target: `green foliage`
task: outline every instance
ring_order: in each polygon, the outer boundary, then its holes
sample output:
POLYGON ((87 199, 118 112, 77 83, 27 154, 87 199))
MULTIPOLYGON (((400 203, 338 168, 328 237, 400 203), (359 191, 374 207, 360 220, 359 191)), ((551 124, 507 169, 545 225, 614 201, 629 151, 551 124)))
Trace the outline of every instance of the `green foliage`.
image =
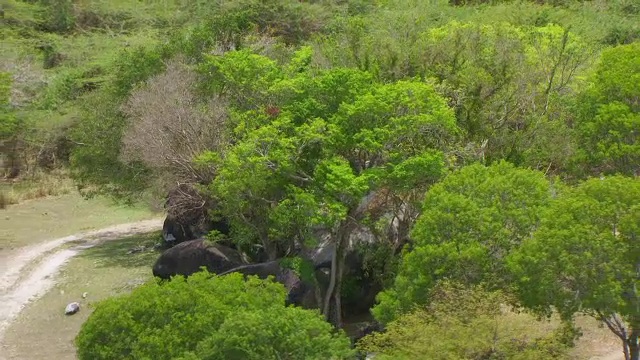
POLYGON ((72 170, 72 176, 81 189, 87 187, 92 190, 86 195, 92 195, 98 193, 113 195, 120 198, 134 199, 145 189, 152 178, 150 171, 141 164, 137 163, 125 164, 120 161, 121 135, 127 121, 117 109, 113 107, 113 98, 102 94, 93 94, 89 97, 86 97, 83 112, 86 116, 83 120, 74 126, 70 135, 78 146, 74 147, 70 159, 72 170))
POLYGON ((616 176, 600 179, 589 179, 575 188, 566 191, 553 201, 548 211, 543 213, 541 223, 533 238, 524 242, 521 248, 510 257, 510 267, 517 277, 522 303, 529 307, 548 312, 552 306, 567 318, 578 312, 590 313, 597 317, 619 314, 633 326, 637 326, 639 297, 636 291, 638 255, 638 242, 640 211, 640 183, 638 179, 616 176))
POLYGON ((82 83, 82 79, 85 77, 83 71, 78 69, 70 69, 69 71, 60 73, 52 79, 50 83, 42 94, 39 103, 40 108, 47 110, 54 110, 62 106, 65 102, 76 99, 83 94, 82 83))
POLYGON ((564 120, 556 118, 568 113, 557 99, 557 93, 572 91, 569 85, 587 57, 588 49, 576 35, 556 25, 547 25, 543 27, 519 28, 509 24, 479 25, 453 22, 443 27, 430 30, 421 51, 427 76, 434 76, 440 79, 443 91, 458 104, 456 111, 461 126, 466 129, 470 140, 478 142, 487 141, 483 154, 488 160, 505 159, 515 163, 537 166, 551 162, 561 166, 566 160, 563 153, 554 154, 550 150, 546 159, 530 159, 526 157, 528 149, 547 148, 554 144, 543 139, 554 134, 543 131, 547 122, 556 123, 564 120))
POLYGON ((326 7, 319 4, 309 3, 292 0, 267 0, 265 1, 247 0, 241 1, 231 1, 233 7, 239 9, 248 13, 252 23, 256 25, 259 32, 265 32, 274 37, 281 37, 287 44, 297 44, 322 30, 328 20, 328 12, 326 7))
POLYGON ((206 76, 204 81, 205 91, 210 94, 221 93, 233 99, 235 106, 242 108, 255 106, 266 102, 265 96, 269 88, 277 79, 281 77, 280 70, 274 61, 266 57, 255 54, 248 50, 231 51, 224 56, 207 56, 199 71, 206 76))
POLYGON ((543 325, 527 314, 516 314, 504 304, 511 301, 500 292, 490 292, 480 287, 466 287, 447 282, 437 284, 430 293, 430 304, 402 316, 387 325, 384 333, 375 333, 364 338, 358 344, 358 348, 363 351, 375 353, 377 359, 467 359, 471 360, 490 359, 567 359, 567 344, 562 342, 565 329, 561 327, 552 332, 545 331, 543 325))
POLYGON ((164 70, 165 66, 163 61, 169 58, 173 55, 170 48, 162 46, 152 47, 139 46, 131 50, 125 50, 120 53, 113 65, 112 72, 112 77, 113 81, 109 90, 118 99, 127 96, 133 88, 149 78, 153 75, 157 74, 164 70))
POLYGON ((584 93, 580 102, 581 113, 579 117, 577 127, 579 131, 583 154, 594 172, 601 172, 606 174, 619 173, 630 175, 636 174, 640 166, 640 106, 640 89, 638 85, 640 81, 640 42, 628 45, 620 46, 604 51, 600 62, 592 78, 590 88, 584 93))
POLYGON ((12 78, 10 73, 0 72, 0 141, 8 138, 15 134, 17 131, 19 123, 11 104, 11 98, 12 78))
POLYGON ((287 308, 284 312, 276 307, 269 307, 265 311, 241 312, 229 318, 222 325, 218 331, 204 340, 198 346, 196 351, 190 355, 193 359, 211 360, 220 359, 254 360, 271 359, 314 359, 318 360, 331 359, 354 359, 354 353, 347 338, 343 336, 339 337, 333 334, 332 326, 316 315, 309 311, 298 308, 287 308))
POLYGON ((423 210, 412 232, 412 250, 404 254, 401 266, 393 287, 379 295, 380 304, 372 310, 377 319, 386 323, 417 305, 428 303, 431 288, 441 279, 452 279, 467 284, 485 284, 491 288, 508 288, 509 279, 504 259, 530 236, 538 224, 541 212, 551 200, 550 185, 541 172, 517 168, 505 161, 486 167, 478 164, 465 167, 451 174, 428 191, 423 206, 423 210))
POLYGON ((179 277, 167 283, 148 283, 136 289, 129 295, 108 299, 100 303, 82 328, 76 340, 79 359, 139 359, 143 358, 164 359, 186 358, 211 359, 283 359, 347 359, 353 356, 348 339, 343 334, 335 332, 316 312, 284 306, 286 294, 283 286, 270 280, 262 280, 252 277, 245 281, 240 273, 217 278, 206 272, 201 272, 189 277, 188 281, 179 277))
POLYGON ((61 33, 66 33, 74 29, 75 23, 75 19, 73 5, 73 0, 40 0, 40 1, 44 7, 43 18, 43 26, 46 31, 61 33))
POLYGON ((280 260, 280 264, 282 268, 287 268, 292 270, 304 281, 310 283, 314 283, 315 279, 314 274, 315 270, 314 265, 311 261, 304 259, 300 257, 288 257, 280 260))
MULTIPOLYGON (((313 226, 321 224, 332 227, 347 219, 348 213, 354 211, 364 195, 385 187, 398 191, 405 191, 431 183, 443 173, 444 163, 442 153, 435 149, 446 149, 455 137, 457 130, 452 112, 431 85, 417 80, 396 82, 392 84, 374 84, 367 73, 355 70, 338 68, 324 71, 312 71, 305 68, 310 55, 304 47, 283 70, 271 60, 245 51, 231 52, 219 58, 212 57, 207 65, 211 75, 220 79, 218 89, 239 103, 232 121, 238 141, 223 154, 210 158, 218 173, 210 188, 211 195, 220 200, 223 214, 233 222, 234 240, 246 244, 257 242, 266 249, 272 241, 286 247, 293 241, 306 242, 313 226)), ((267 251, 272 256, 279 251, 275 248, 267 251)))

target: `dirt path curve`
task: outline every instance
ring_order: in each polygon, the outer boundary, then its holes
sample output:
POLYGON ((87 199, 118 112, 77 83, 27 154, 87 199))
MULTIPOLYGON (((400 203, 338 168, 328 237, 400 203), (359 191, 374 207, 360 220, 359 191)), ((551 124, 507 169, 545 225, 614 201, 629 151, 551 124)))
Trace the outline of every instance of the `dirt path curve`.
POLYGON ((0 271, 0 345, 3 341, 4 333, 9 325, 29 302, 34 300, 46 293, 55 283, 54 278, 56 274, 64 264, 68 260, 80 251, 103 241, 112 240, 128 236, 160 230, 162 226, 162 218, 118 225, 48 241, 40 244, 19 249, 11 255, 7 263, 0 271), (86 240, 86 244, 70 249, 61 247, 67 243, 86 240))

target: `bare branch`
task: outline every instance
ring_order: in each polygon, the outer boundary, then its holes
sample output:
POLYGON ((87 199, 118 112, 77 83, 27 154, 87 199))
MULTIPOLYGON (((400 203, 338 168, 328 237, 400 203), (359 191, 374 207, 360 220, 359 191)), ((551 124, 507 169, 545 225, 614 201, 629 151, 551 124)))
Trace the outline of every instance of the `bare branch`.
POLYGON ((130 121, 123 138, 122 147, 122 158, 125 162, 140 161, 164 175, 171 175, 181 182, 203 183, 211 180, 213 170, 197 169, 193 163, 194 157, 208 150, 217 151, 225 142, 225 124, 228 116, 226 103, 223 98, 216 97, 206 104, 200 103, 193 89, 197 76, 177 59, 168 63, 165 72, 149 80, 145 87, 134 91, 123 107, 123 111, 130 121))

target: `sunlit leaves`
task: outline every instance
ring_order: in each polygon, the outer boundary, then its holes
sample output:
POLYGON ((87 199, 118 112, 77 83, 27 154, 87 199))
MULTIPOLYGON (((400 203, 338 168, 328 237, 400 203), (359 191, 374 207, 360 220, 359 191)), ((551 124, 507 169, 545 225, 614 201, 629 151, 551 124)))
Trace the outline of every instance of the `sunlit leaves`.
POLYGON ((416 80, 384 84, 376 83, 370 74, 359 70, 338 68, 327 70, 315 70, 308 67, 309 49, 301 48, 289 63, 281 68, 270 60, 245 51, 240 54, 232 53, 215 59, 215 72, 224 77, 222 91, 237 89, 243 93, 256 94, 252 86, 258 86, 262 91, 231 111, 236 140, 218 160, 209 155, 205 156, 213 161, 212 166, 219 168, 218 176, 209 187, 212 196, 220 200, 225 214, 234 224, 236 241, 251 242, 251 238, 261 238, 262 247, 271 242, 305 240, 313 227, 321 224, 331 229, 354 215, 363 197, 382 188, 399 192, 409 192, 429 185, 443 175, 445 167, 443 152, 447 150, 458 134, 453 112, 431 84, 416 80), (250 59, 246 71, 239 68, 250 59))
POLYGON ((640 89, 640 47, 638 43, 616 47, 603 52, 601 61, 592 80, 591 87, 585 91, 580 103, 580 114, 577 126, 584 156, 591 166, 593 172, 633 174, 637 174, 640 167, 640 89))
POLYGON ((247 359, 276 359, 288 357, 318 359, 343 359, 352 356, 349 341, 342 333, 337 333, 314 311, 285 306, 286 291, 281 284, 268 280, 262 280, 252 277, 245 281, 241 274, 232 274, 222 277, 216 277, 205 271, 193 275, 187 280, 181 277, 174 278, 170 283, 148 283, 134 290, 131 294, 108 299, 96 305, 96 309, 83 326, 76 340, 79 359, 175 359, 183 356, 189 358, 196 353, 198 359, 238 358, 247 359))
POLYGON ((591 179, 564 193, 553 202, 548 212, 544 213, 541 225, 533 239, 525 241, 521 249, 510 257, 510 266, 517 277, 522 301, 528 306, 548 311, 552 306, 568 317, 579 311, 600 313, 607 316, 617 313, 628 318, 637 318, 640 298, 636 291, 638 265, 640 261, 639 231, 640 207, 640 180, 617 176, 601 179, 591 179))

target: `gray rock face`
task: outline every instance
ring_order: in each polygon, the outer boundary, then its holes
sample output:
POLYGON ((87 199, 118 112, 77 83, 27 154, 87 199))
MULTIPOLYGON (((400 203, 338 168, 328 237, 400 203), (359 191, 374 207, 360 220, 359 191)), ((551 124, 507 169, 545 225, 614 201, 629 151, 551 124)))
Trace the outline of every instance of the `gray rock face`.
POLYGON ((241 255, 238 251, 219 244, 209 244, 203 239, 198 239, 181 243, 165 251, 158 259, 153 267, 153 272, 154 276, 166 279, 176 275, 188 276, 198 271, 204 266, 211 273, 218 274, 245 264, 241 255))
POLYGON ((77 302, 72 302, 67 305, 65 309, 65 315, 72 315, 76 313, 80 310, 80 304, 77 302))

